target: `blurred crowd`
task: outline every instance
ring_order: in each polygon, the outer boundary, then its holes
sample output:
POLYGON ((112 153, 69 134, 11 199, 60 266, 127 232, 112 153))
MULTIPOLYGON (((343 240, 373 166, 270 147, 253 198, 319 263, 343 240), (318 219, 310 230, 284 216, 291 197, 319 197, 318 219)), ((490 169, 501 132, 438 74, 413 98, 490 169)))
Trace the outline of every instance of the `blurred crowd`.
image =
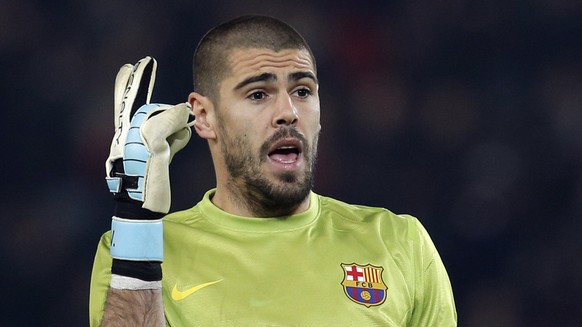
MULTIPOLYGON (((108 229, 113 203, 104 183, 105 163, 113 130, 113 81, 119 67, 150 54, 158 59, 158 75, 153 102, 182 103, 192 89, 191 57, 198 41, 210 27, 243 13, 271 14, 294 25, 310 43, 318 61, 323 125, 315 191, 347 202, 385 207, 395 212, 416 215, 430 232, 448 269, 455 293, 460 326, 582 326, 582 218, 582 2, 575 0, 499 0, 293 1, 144 1, 0 0, 0 95, 2 99, 1 177, 0 261, 3 286, 0 326, 87 326, 88 291, 93 255, 100 235, 108 229)), ((207 145, 196 136, 172 164, 173 211, 194 205, 215 182, 207 145)))

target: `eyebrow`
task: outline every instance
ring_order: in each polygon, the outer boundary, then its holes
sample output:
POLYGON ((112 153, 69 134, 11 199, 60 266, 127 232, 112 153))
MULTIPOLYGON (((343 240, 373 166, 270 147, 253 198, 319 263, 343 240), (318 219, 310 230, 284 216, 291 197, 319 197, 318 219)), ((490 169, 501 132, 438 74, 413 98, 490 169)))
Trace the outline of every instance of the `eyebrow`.
POLYGON ((308 71, 299 71, 301 72, 296 72, 289 75, 288 80, 291 81, 296 81, 306 78, 312 79, 315 84, 318 84, 318 80, 317 79, 313 73, 308 71))
POLYGON ((249 84, 257 82, 269 82, 276 81, 277 79, 276 75, 272 73, 262 73, 264 74, 249 77, 236 85, 234 89, 234 90, 238 90, 244 87, 249 84))
MULTIPOLYGON (((234 90, 238 90, 250 84, 258 82, 270 82, 277 81, 277 76, 272 73, 263 73, 263 74, 252 76, 242 81, 235 86, 234 90)), ((306 71, 301 71, 299 72, 291 73, 288 78, 289 81, 297 81, 306 78, 312 79, 318 85, 318 81, 313 73, 306 71)))

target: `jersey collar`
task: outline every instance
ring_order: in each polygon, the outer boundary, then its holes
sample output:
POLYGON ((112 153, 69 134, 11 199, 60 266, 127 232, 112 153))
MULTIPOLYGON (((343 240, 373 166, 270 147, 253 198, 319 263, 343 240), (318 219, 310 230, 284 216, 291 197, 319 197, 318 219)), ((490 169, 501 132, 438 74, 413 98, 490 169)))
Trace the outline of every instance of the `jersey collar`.
POLYGON ((269 218, 262 218, 239 216, 228 213, 222 210, 213 204, 211 199, 216 190, 212 189, 205 194, 199 205, 204 217, 212 223, 228 229, 250 232, 263 233, 269 232, 288 231, 302 228, 314 222, 319 215, 320 207, 320 200, 318 195, 310 191, 310 203, 309 208, 305 211, 295 215, 269 218))

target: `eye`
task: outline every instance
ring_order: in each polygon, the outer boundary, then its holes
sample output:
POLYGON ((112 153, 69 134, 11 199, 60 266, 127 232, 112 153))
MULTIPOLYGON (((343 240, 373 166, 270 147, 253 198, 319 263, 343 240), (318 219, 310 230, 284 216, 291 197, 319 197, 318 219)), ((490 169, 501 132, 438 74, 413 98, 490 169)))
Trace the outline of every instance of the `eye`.
POLYGON ((254 91, 247 96, 247 98, 253 101, 259 101, 265 99, 267 95, 266 94, 264 91, 254 91))
POLYGON ((296 90, 294 92, 298 97, 303 99, 308 97, 313 94, 309 88, 304 87, 296 90))

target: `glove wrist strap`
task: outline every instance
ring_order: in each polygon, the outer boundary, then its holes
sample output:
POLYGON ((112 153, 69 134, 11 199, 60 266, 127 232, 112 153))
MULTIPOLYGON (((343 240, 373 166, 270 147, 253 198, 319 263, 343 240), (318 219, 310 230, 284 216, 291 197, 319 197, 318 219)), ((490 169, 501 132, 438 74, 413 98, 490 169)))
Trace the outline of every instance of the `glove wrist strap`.
POLYGON ((148 220, 126 219, 113 216, 111 225, 112 235, 110 252, 113 259, 118 259, 136 261, 163 261, 163 224, 161 219, 155 220, 148 220))

